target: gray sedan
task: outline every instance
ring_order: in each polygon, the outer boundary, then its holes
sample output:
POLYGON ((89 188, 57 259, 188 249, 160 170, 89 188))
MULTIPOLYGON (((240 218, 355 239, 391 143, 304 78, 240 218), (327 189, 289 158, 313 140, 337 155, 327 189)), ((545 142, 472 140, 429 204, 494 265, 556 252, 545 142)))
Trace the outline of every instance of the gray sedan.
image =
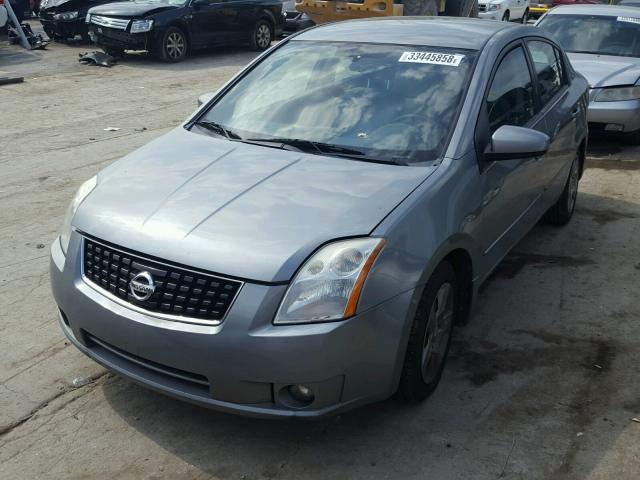
POLYGON ((574 68, 588 79, 591 91, 588 112, 589 127, 592 132, 621 133, 634 143, 640 143, 640 9, 631 6, 597 5, 573 5, 556 7, 539 20, 537 26, 554 36, 565 49, 574 68))
POLYGON ((181 126, 122 159, 83 184, 71 204, 60 236, 51 247, 51 280, 63 332, 81 351, 113 371, 161 392, 211 408, 254 416, 313 417, 335 413, 400 392, 409 402, 421 401, 434 391, 441 377, 454 325, 467 321, 479 288, 503 257, 542 217, 561 226, 572 218, 586 147, 587 81, 574 71, 559 46, 539 28, 471 19, 387 19, 334 23, 291 36, 246 67, 181 126))

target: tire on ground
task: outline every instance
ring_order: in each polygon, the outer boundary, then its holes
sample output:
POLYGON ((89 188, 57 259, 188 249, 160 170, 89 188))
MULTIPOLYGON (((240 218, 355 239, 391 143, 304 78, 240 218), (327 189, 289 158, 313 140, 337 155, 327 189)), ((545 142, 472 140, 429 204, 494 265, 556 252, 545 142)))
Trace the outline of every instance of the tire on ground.
POLYGON ((399 385, 398 392, 406 401, 413 403, 422 401, 432 394, 439 382, 445 365, 451 338, 453 327, 457 322, 459 295, 458 280, 453 266, 448 261, 442 261, 431 276, 425 287, 412 324, 399 385), (448 334, 441 364, 430 382, 426 383, 422 375, 423 350, 428 320, 437 295, 440 289, 445 283, 449 283, 452 288, 453 311, 451 321, 451 329, 448 334))
POLYGON ((580 153, 577 153, 572 163, 568 178, 562 193, 558 200, 546 213, 544 219, 547 223, 561 226, 567 224, 570 220, 575 209, 580 171, 580 162, 579 158, 580 153))
POLYGON ((256 24, 251 32, 250 43, 250 48, 255 51, 264 51, 269 47, 274 37, 274 29, 270 22, 264 19, 260 19, 256 24))
POLYGON ((170 26, 159 39, 158 39, 151 52, 154 57, 164 62, 178 62, 184 60, 186 58, 188 51, 188 41, 184 32, 179 28, 174 26, 170 26))

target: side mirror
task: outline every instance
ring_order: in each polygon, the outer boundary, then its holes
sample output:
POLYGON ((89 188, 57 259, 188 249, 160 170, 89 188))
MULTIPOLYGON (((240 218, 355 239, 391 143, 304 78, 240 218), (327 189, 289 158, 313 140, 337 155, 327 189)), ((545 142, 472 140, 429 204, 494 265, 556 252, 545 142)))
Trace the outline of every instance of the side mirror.
POLYGON ((491 140, 484 153, 484 159, 492 161, 530 158, 543 155, 548 151, 550 142, 549 136, 539 131, 521 127, 509 125, 504 125, 496 130, 492 135, 491 140))
POLYGON ((197 100, 197 106, 200 107, 204 104, 208 103, 215 95, 217 93, 213 92, 211 92, 200 95, 197 100))

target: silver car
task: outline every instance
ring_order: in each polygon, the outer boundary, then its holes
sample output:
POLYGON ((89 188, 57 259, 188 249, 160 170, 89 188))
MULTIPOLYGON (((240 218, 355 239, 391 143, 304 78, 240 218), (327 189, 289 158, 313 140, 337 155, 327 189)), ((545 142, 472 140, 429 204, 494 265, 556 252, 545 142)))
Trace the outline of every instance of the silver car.
POLYGON ((621 133, 634 143, 640 143, 640 9, 631 6, 599 5, 573 5, 554 8, 538 21, 537 26, 554 36, 564 48, 574 68, 588 79, 590 90, 590 102, 588 110, 588 120, 591 132, 621 133))
POLYGON ((63 333, 84 353, 110 369, 158 391, 211 408, 254 416, 324 416, 388 397, 399 390, 408 401, 423 401, 435 388, 442 373, 454 324, 466 322, 479 287, 504 256, 544 216, 556 225, 568 222, 573 212, 586 148, 587 80, 573 71, 561 48, 538 28, 472 19, 387 19, 344 22, 313 28, 279 43, 240 72, 181 126, 109 166, 82 185, 70 206, 61 235, 51 246, 51 280, 63 333))

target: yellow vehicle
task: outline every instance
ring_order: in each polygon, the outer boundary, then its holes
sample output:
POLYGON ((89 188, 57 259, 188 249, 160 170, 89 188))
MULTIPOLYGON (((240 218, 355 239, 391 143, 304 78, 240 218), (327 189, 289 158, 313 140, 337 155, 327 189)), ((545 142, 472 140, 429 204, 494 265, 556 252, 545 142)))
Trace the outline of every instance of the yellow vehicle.
POLYGON ((546 13, 552 6, 552 0, 536 0, 530 3, 529 12, 530 18, 538 18, 546 13))
POLYGON ((296 10, 306 14, 317 24, 356 18, 391 16, 409 16, 438 15, 472 17, 477 17, 478 9, 478 0, 365 0, 353 1, 331 0, 296 0, 296 10))

